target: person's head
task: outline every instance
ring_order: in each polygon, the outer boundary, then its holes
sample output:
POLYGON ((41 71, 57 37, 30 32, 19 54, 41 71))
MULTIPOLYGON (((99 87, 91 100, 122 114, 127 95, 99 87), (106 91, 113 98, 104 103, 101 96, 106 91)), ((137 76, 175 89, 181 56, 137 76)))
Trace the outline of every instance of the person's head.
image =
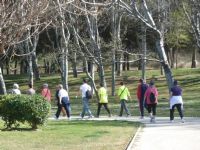
POLYGON ((83 82, 83 83, 87 83, 87 81, 84 77, 83 82))
POLYGON ((19 85, 16 83, 14 83, 13 86, 14 89, 19 89, 19 85))
POLYGON ((143 79, 140 79, 139 82, 142 83, 144 82, 143 79))
POLYGON ((102 83, 100 83, 100 87, 104 87, 102 83))
POLYGON ((48 84, 46 82, 44 85, 43 83, 43 88, 48 88, 48 84))
POLYGON ((63 85, 61 84, 59 84, 58 87, 59 89, 63 89, 63 85))
POLYGON ((29 88, 33 88, 33 85, 29 83, 28 86, 29 88))
POLYGON ((173 83, 175 87, 177 84, 178 86, 178 81, 176 80, 175 79, 173 83))
POLYGON ((120 83, 121 86, 125 84, 124 83, 122 80, 120 83))
POLYGON ((149 84, 150 86, 154 86, 154 81, 152 79, 149 84))

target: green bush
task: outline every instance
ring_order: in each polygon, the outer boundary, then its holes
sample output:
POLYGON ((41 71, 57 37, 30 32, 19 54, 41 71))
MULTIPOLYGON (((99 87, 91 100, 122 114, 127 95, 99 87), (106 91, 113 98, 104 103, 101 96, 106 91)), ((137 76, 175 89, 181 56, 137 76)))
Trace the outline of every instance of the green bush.
POLYGON ((2 95, 4 96, 0 96, 0 115, 5 122, 5 126, 8 128, 17 127, 19 126, 19 123, 24 123, 26 122, 30 124, 33 129, 36 129, 38 125, 43 125, 47 119, 50 111, 50 105, 44 98, 39 95, 31 95, 33 96, 27 95, 2 95))

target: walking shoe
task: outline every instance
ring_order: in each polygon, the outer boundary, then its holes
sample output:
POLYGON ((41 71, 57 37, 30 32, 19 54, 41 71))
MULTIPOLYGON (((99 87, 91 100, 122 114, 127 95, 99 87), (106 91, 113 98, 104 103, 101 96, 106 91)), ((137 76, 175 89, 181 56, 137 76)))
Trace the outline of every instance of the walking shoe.
POLYGON ((140 119, 144 119, 144 116, 140 116, 140 119))
POLYGON ((58 120, 58 116, 57 118, 55 114, 53 118, 56 120, 58 120))
POLYGON ((132 115, 128 114, 127 117, 130 117, 132 115))
POLYGON ((109 117, 112 117, 112 114, 109 114, 109 117))
POLYGON ((70 121, 71 119, 71 117, 69 117, 66 119, 70 121))
POLYGON ((170 123, 173 123, 174 121, 175 120, 170 120, 170 123))
POLYGON ((87 118, 95 118, 93 117, 95 116, 91 115, 87 118))
POLYGON ((186 121, 182 118, 181 121, 183 123, 186 121))

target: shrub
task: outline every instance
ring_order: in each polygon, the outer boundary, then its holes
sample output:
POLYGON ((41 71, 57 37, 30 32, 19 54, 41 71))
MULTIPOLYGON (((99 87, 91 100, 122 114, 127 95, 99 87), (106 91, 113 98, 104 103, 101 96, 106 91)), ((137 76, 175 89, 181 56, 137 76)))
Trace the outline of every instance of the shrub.
POLYGON ((33 129, 36 129, 38 125, 43 125, 46 121, 48 117, 48 115, 50 111, 50 105, 42 96, 38 95, 31 95, 33 96, 27 95, 2 95, 4 96, 0 96, 0 115, 5 122, 5 126, 8 128, 12 128, 13 124, 16 127, 18 127, 20 122, 23 123, 27 122, 28 123, 30 124, 33 129))

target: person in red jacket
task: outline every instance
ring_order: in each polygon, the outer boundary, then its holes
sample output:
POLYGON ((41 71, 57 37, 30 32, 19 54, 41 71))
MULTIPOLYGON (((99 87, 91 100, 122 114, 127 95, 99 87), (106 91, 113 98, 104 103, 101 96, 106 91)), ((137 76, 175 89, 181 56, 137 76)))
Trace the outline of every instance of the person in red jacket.
POLYGON ((143 119, 144 117, 144 111, 145 99, 144 95, 148 87, 148 85, 142 80, 144 79, 140 79, 139 82, 137 89, 137 96, 139 105, 140 113, 140 118, 143 119))
POLYGON ((150 122, 155 122, 156 111, 156 107, 158 102, 158 93, 157 89, 154 85, 154 83, 151 79, 149 86, 146 91, 145 94, 146 101, 147 105, 148 112, 150 116, 150 122), (152 114, 153 111, 153 116, 152 114))

